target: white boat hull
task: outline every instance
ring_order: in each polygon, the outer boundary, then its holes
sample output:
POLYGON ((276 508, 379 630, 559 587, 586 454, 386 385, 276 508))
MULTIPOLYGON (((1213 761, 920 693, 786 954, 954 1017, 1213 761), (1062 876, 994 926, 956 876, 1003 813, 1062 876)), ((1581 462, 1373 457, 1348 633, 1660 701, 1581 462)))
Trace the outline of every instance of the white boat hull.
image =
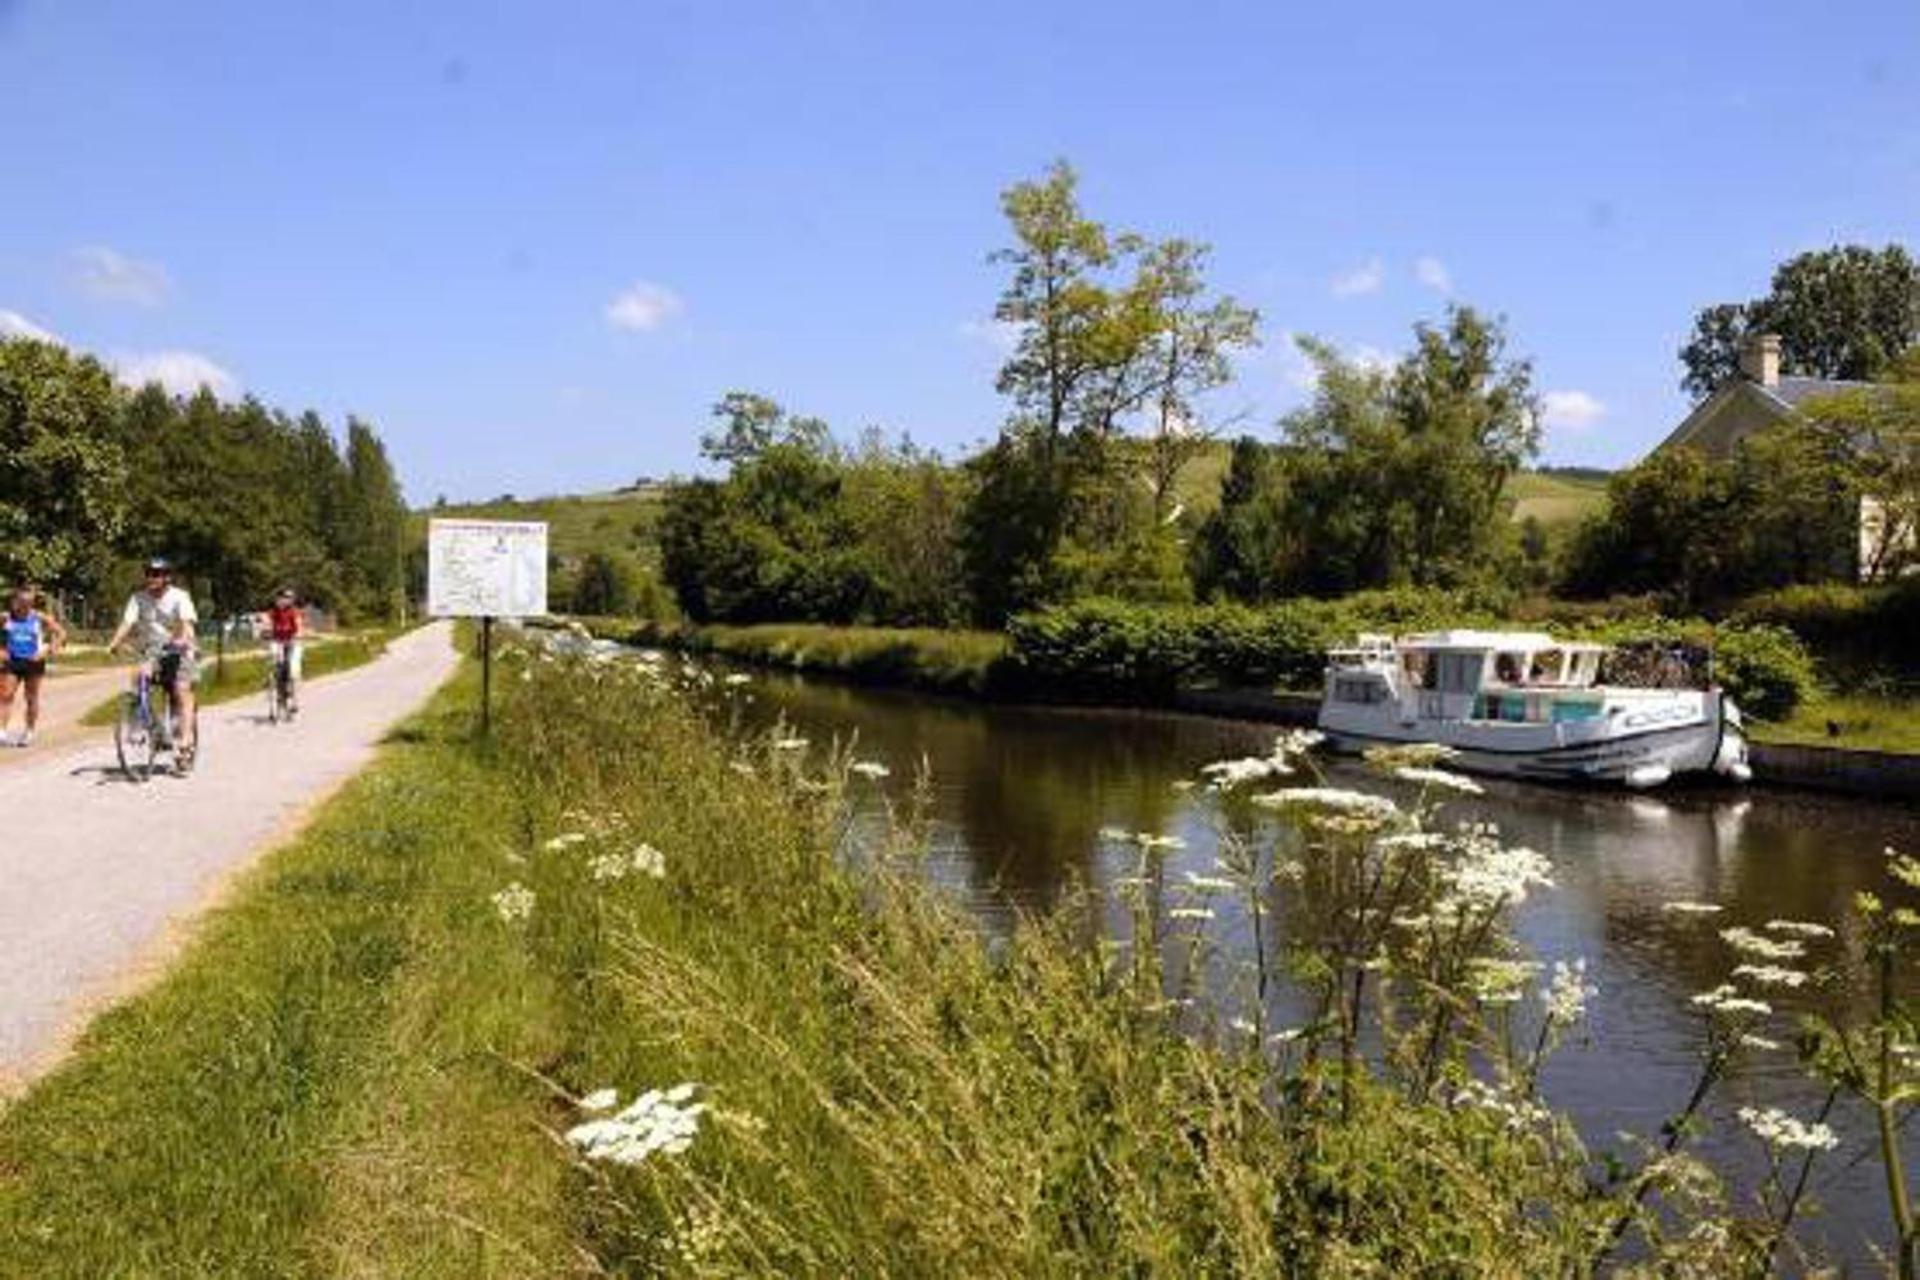
POLYGON ((1738 715, 1719 694, 1705 694, 1690 715, 1669 710, 1663 722, 1629 725, 1613 719, 1551 724, 1511 724, 1496 722, 1419 720, 1408 723, 1393 716, 1331 705, 1324 705, 1318 722, 1336 750, 1356 752, 1378 746, 1433 742, 1454 749, 1448 767, 1481 774, 1537 780, 1622 785, 1642 790, 1685 775, 1716 774, 1741 782, 1750 776, 1738 715))

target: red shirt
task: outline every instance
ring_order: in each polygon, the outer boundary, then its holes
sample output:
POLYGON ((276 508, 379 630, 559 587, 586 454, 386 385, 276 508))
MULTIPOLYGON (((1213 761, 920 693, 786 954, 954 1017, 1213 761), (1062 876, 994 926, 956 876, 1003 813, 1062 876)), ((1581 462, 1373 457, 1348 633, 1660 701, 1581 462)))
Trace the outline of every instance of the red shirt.
POLYGON ((300 610, 296 605, 283 608, 276 605, 268 609, 268 620, 270 636, 273 640, 282 642, 289 641, 297 637, 300 631, 300 610))

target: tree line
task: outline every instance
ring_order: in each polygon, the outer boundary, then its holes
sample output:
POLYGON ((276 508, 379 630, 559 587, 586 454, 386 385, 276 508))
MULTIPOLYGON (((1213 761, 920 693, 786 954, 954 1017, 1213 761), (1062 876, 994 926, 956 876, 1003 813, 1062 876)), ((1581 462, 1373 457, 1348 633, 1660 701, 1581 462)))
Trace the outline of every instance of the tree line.
POLYGON ((117 602, 137 579, 138 562, 157 554, 173 560, 209 615, 256 609, 281 584, 347 618, 389 618, 404 609, 406 509, 396 474, 373 427, 349 417, 344 443, 314 411, 293 416, 250 397, 226 404, 204 388, 190 396, 173 396, 156 384, 124 388, 98 359, 44 341, 0 339, 0 443, 8 462, 0 471, 0 571, 11 581, 34 584, 69 601, 117 602))

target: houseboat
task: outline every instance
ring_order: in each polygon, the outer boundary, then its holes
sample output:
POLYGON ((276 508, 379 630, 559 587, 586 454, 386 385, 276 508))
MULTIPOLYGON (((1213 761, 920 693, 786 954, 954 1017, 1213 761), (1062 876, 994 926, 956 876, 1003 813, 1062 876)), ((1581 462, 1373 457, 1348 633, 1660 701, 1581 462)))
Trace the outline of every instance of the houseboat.
POLYGON ((1718 689, 1624 687, 1600 683, 1604 645, 1558 641, 1543 633, 1454 630, 1409 636, 1362 635, 1356 645, 1331 651, 1318 723, 1336 749, 1356 751, 1387 744, 1436 743, 1455 749, 1449 764, 1467 771, 1531 779, 1618 784, 1645 790, 1686 774, 1711 774, 1742 782, 1751 776, 1738 708, 1718 689))

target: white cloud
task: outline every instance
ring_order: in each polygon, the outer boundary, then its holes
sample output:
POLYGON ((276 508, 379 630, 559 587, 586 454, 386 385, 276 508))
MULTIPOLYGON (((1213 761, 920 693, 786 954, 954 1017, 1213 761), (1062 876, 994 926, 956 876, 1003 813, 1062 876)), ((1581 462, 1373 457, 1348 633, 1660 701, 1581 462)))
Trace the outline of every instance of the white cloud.
POLYGON ((1453 288, 1450 272, 1444 263, 1435 256, 1422 256, 1414 263, 1414 274, 1419 283, 1442 294, 1450 294, 1453 288))
POLYGON ((170 287, 170 278, 160 263, 137 260, 106 246, 88 246, 73 253, 73 280, 83 293, 98 300, 152 307, 162 303, 170 287))
POLYGON ((983 320, 968 320, 958 325, 958 331, 963 337, 983 343, 1003 354, 1010 354, 1017 347, 1022 327, 1012 322, 995 319, 983 320))
POLYGON ((630 331, 653 331, 685 310, 684 302, 676 293, 662 285, 646 281, 638 281, 605 305, 603 314, 608 324, 615 328, 630 331))
POLYGON ((1378 347, 1366 344, 1359 344, 1342 352, 1351 363, 1368 372, 1382 373, 1391 370, 1398 361, 1393 354, 1378 347))
POLYGON ((1606 407, 1598 398, 1583 390, 1547 391, 1543 396, 1543 422, 1547 429, 1576 434, 1586 431, 1602 419, 1606 413, 1606 407))
POLYGON ((204 385, 220 398, 232 398, 240 386, 232 373, 203 355, 188 351, 160 351, 116 357, 112 363, 122 382, 137 388, 156 381, 172 395, 191 395, 204 385))
POLYGON ((0 338, 27 338, 63 346, 67 344, 58 335, 36 324, 23 315, 15 311, 0 309, 0 338))
MULTIPOLYGON (((1318 389, 1320 382, 1320 367, 1299 345, 1298 338, 1304 336, 1288 331, 1280 331, 1273 345, 1283 353, 1282 375, 1289 386, 1300 392, 1311 393, 1318 389)), ((1390 371, 1398 362, 1398 357, 1391 352, 1369 344, 1352 344, 1332 343, 1335 352, 1342 360, 1364 371, 1379 373, 1390 371)))
POLYGON ((1385 281, 1386 265, 1381 258, 1375 257, 1359 266, 1335 276, 1331 282, 1331 290, 1334 296, 1342 298, 1375 293, 1379 291, 1385 281))

